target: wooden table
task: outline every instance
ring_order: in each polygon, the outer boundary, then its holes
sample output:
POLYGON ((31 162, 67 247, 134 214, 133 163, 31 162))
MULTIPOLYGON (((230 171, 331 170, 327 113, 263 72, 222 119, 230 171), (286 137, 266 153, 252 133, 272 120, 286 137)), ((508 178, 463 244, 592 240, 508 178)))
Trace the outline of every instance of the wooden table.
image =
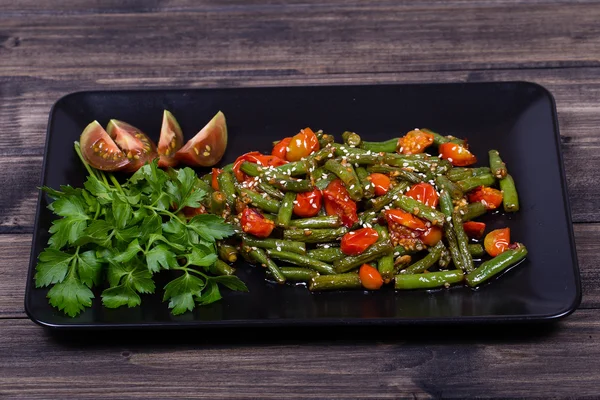
POLYGON ((600 171, 600 1, 505 0, 333 1, 317 4, 307 1, 213 1, 171 0, 86 2, 81 0, 0 2, 0 352, 0 396, 12 398, 169 398, 192 397, 233 398, 364 398, 493 397, 552 398, 600 396, 600 171), (223 338, 222 331, 190 332, 51 335, 25 316, 23 301, 48 116, 52 103, 68 92, 91 89, 224 87, 316 84, 497 81, 529 80, 547 87, 556 97, 584 298, 578 311, 555 325, 524 329, 480 328, 371 330, 362 328, 288 332, 275 338, 269 330, 238 330, 233 339, 223 338))

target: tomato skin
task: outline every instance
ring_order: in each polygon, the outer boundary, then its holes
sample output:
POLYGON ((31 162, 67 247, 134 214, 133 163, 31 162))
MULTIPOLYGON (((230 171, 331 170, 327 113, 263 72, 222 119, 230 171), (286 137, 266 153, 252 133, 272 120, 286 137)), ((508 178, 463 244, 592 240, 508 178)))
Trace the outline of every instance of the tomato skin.
POLYGON ((216 168, 212 168, 211 177, 211 186, 215 191, 219 191, 220 189, 217 177, 222 173, 222 169, 216 168))
POLYGON ((485 205, 487 210, 494 210, 498 208, 502 203, 503 199, 503 193, 499 190, 491 187, 479 186, 472 191, 468 194, 468 198, 469 202, 481 202, 485 205))
POLYGON ((341 246, 340 248, 343 253, 347 255, 354 256, 361 254, 378 240, 379 236, 376 230, 372 228, 361 228, 350 232, 349 232, 344 235, 341 240, 341 246))
POLYGON ((434 208, 438 205, 439 200, 439 196, 435 188, 430 184, 425 182, 414 184, 414 185, 404 194, 424 204, 434 208))
POLYGON ((174 167, 179 163, 175 157, 176 152, 184 145, 184 137, 181 129, 175 117, 168 110, 164 110, 163 114, 163 118, 158 145, 158 153, 159 157, 158 166, 162 168, 170 167, 174 167))
POLYGON ((432 247, 436 245, 442 239, 443 233, 441 227, 437 226, 432 226, 424 232, 419 236, 422 242, 426 245, 432 247))
POLYGON ((424 221, 405 211, 400 209, 389 209, 384 212, 385 217, 387 221, 399 224, 413 230, 415 230, 423 232, 427 231, 428 227, 424 221))
POLYGON ((417 129, 409 132, 398 140, 398 147, 397 152, 403 154, 416 154, 423 153, 427 147, 428 147, 432 144, 434 140, 434 136, 431 134, 417 129))
POLYGON ((107 125, 106 131, 131 162, 122 169, 126 172, 135 172, 146 163, 158 158, 157 146, 146 134, 136 127, 120 120, 111 119, 107 125))
POLYGON ((368 180, 374 185, 374 192, 376 196, 381 196, 387 193, 389 189, 391 182, 390 178, 386 175, 381 173, 372 173, 368 176, 368 180))
POLYGON ((484 247, 486 251, 490 256, 494 257, 500 254, 509 248, 510 242, 510 228, 502 228, 491 231, 487 234, 484 239, 484 247))
POLYGON ((80 137, 80 147, 82 155, 86 162, 94 168, 105 171, 120 171, 129 165, 130 161, 105 130, 97 121, 93 121, 85 128, 80 137))
POLYGON ((331 182, 328 185, 323 191, 323 199, 325 208, 327 215, 336 215, 340 217, 344 226, 350 227, 358 222, 357 209, 357 205, 350 197, 345 187, 340 179, 336 179, 331 182))
POLYGON ((377 290, 381 288, 384 282, 382 277, 378 270, 374 267, 368 264, 363 264, 359 270, 359 275, 361 282, 362 286, 366 289, 371 290, 377 290))
POLYGON ((245 161, 257 164, 263 166, 272 166, 274 167, 286 164, 286 161, 276 156, 270 155, 265 155, 256 151, 243 154, 236 159, 232 168, 234 175, 238 181, 238 182, 242 182, 246 180, 247 176, 240 170, 241 166, 245 161))
POLYGON ((175 154, 175 159, 189 166, 196 167, 211 167, 215 165, 220 161, 224 154, 227 146, 228 138, 228 134, 226 120, 223 113, 219 111, 214 116, 198 133, 184 144, 175 154))
POLYGON ((288 146, 288 150, 286 154, 286 161, 297 161, 320 149, 318 138, 310 128, 307 127, 294 136, 292 138, 288 146))
POLYGON ((452 165, 461 167, 471 165, 477 162, 476 156, 469 151, 466 147, 455 143, 447 142, 449 143, 444 143, 438 146, 439 153, 440 153, 442 158, 450 161, 452 165))
POLYGON ((296 216, 307 218, 316 216, 321 208, 322 204, 322 195, 321 191, 317 187, 312 191, 299 193, 296 195, 296 199, 294 203, 293 212, 296 216))
POLYGON ((269 237, 275 226, 274 222, 266 218, 261 214, 257 211, 249 207, 247 207, 242 211, 242 215, 240 220, 242 229, 245 233, 248 233, 260 238, 264 238, 269 237))
POLYGON ((271 153, 271 155, 276 156, 280 158, 285 160, 286 159, 287 149, 292 139, 292 137, 286 137, 280 141, 276 144, 275 144, 271 153))
POLYGON ((479 239, 484 236, 483 235, 486 227, 486 224, 482 222, 470 221, 468 221, 463 223, 463 228, 468 237, 475 239, 479 239))

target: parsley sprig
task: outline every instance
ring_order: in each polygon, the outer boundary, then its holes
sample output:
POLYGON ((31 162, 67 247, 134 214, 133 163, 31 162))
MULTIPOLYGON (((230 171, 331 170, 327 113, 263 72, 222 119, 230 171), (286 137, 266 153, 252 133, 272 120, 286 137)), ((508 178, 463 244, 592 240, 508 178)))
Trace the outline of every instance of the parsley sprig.
POLYGON ((246 285, 234 275, 214 276, 209 273, 209 268, 217 259, 216 242, 234 234, 233 228, 220 217, 212 214, 199 214, 188 220, 180 212, 186 207, 198 208, 208 194, 196 185, 199 178, 192 168, 161 170, 155 161, 145 165, 122 184, 112 174, 91 168, 82 158, 79 143, 75 141, 75 150, 89 173, 83 189, 65 185, 56 190, 45 186, 41 188, 53 201, 47 206, 57 217, 52 223, 47 247, 39 254, 35 277, 36 288, 51 286, 47 295, 50 304, 73 318, 91 305, 94 298, 93 288, 104 286, 101 296, 104 307, 112 308, 124 306, 133 307, 142 304, 140 294, 154 293, 156 289, 153 276, 164 270, 176 271, 179 275, 164 287, 163 301, 167 301, 172 313, 178 315, 194 309, 196 305, 205 305, 221 299, 220 285, 238 291, 247 291, 246 285))

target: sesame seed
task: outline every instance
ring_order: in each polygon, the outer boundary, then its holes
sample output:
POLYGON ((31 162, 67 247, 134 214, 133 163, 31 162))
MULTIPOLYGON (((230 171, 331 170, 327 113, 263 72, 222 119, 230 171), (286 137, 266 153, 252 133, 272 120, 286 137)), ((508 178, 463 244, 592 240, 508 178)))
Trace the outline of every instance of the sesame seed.
POLYGON ((281 251, 281 247, 279 246, 277 246, 277 251, 281 251))

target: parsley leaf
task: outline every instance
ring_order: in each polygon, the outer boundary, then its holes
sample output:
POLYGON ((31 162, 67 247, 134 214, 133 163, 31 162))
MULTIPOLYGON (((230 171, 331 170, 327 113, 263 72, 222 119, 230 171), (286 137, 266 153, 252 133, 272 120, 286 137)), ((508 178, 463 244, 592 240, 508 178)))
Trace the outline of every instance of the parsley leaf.
POLYGON ((94 295, 90 289, 85 285, 73 274, 71 274, 63 281, 55 284, 48 292, 47 296, 51 305, 66 313, 68 315, 72 317, 76 316, 87 307, 91 306, 94 295))
POLYGON ((231 225, 224 222, 223 218, 212 214, 201 214, 195 216, 188 222, 188 226, 204 239, 213 242, 217 240, 221 240, 232 235, 235 231, 231 225))
POLYGON ((110 308, 117 308, 121 306, 126 305, 131 308, 137 306, 141 304, 141 299, 139 295, 128 285, 124 284, 106 289, 102 292, 102 302, 105 307, 110 308))
POLYGON ((174 315, 178 315, 194 309, 195 305, 194 296, 200 297, 202 288, 204 287, 204 283, 201 279, 186 272, 181 276, 168 283, 164 288, 165 292, 164 293, 163 301, 169 300, 169 304, 168 307, 171 308, 174 315))
POLYGON ((69 265, 73 259, 73 255, 55 249, 49 248, 39 254, 39 261, 36 267, 36 273, 34 277, 36 283, 36 287, 42 287, 61 282, 64 280, 69 270, 69 265))

